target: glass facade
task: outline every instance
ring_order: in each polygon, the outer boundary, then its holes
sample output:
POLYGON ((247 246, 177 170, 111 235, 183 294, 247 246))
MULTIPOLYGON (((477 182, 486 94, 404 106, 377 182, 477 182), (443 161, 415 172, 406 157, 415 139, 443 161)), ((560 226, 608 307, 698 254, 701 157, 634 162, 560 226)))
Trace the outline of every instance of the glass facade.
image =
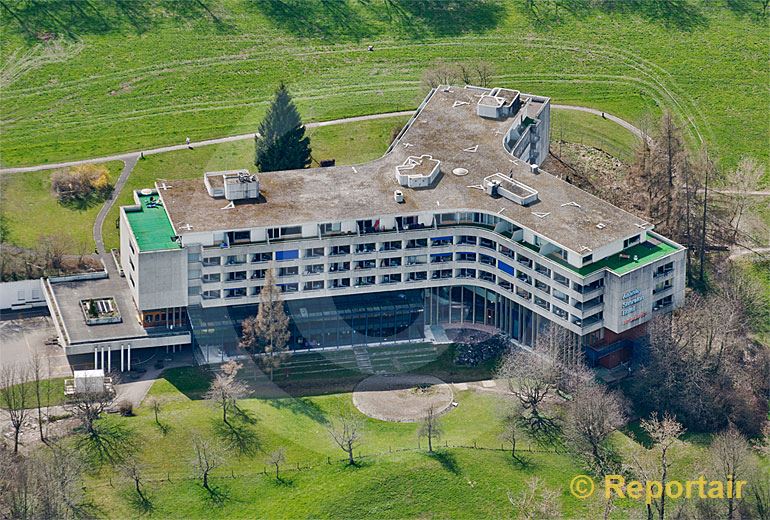
POLYGON ((484 325, 496 328, 508 335, 519 343, 531 346, 536 339, 539 332, 546 330, 552 322, 511 300, 489 289, 462 285, 456 286, 437 287, 424 290, 425 325, 442 324, 469 324, 484 325))

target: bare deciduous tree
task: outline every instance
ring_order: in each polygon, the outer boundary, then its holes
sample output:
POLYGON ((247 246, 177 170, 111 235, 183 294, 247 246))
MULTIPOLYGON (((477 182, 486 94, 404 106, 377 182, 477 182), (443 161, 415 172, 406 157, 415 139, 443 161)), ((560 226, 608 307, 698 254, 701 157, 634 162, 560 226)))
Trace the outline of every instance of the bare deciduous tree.
POLYGON ((428 449, 431 454, 433 451, 433 441, 440 439, 443 435, 443 429, 438 414, 436 413, 433 404, 428 408, 428 412, 421 422, 421 426, 418 431, 418 438, 426 438, 428 441, 428 449))
POLYGON ((204 438, 199 435, 193 435, 193 442, 194 454, 193 463, 197 477, 201 479, 202 486, 211 494, 215 494, 215 489, 211 487, 210 478, 212 471, 221 466, 223 461, 220 451, 209 440, 204 438))
POLYGON ((285 462, 286 459, 285 454, 285 450, 282 446, 269 454, 266 460, 266 463, 275 467, 275 476, 276 480, 280 480, 280 473, 279 475, 280 468, 285 462))
POLYGON ((518 496, 514 496, 509 491, 508 496, 509 502, 514 506, 517 520, 543 520, 558 519, 562 517, 558 502, 558 494, 554 491, 545 486, 543 481, 538 477, 532 477, 518 496))
POLYGON ((146 469, 142 464, 133 458, 124 462, 120 467, 121 471, 126 477, 132 481, 136 495, 140 505, 143 509, 147 509, 151 506, 151 502, 144 489, 144 476, 146 469))
POLYGON ((14 453, 18 453, 20 432, 24 422, 29 413, 29 408, 33 403, 33 389, 30 385, 31 377, 29 367, 22 363, 10 363, 0 367, 0 405, 7 414, 14 430, 14 453))
POLYGON ((557 360, 562 354, 564 344, 558 339, 562 337, 561 327, 539 335, 531 352, 516 347, 505 353, 496 377, 505 380, 511 393, 518 399, 524 411, 524 425, 532 437, 540 442, 552 442, 556 440, 559 425, 554 414, 549 412, 547 399, 555 394, 560 384, 564 379, 564 365, 557 360))
POLYGON ((457 67, 442 60, 438 60, 432 64, 429 68, 424 71, 422 79, 423 85, 429 89, 436 88, 440 85, 448 85, 455 84, 458 80, 458 72, 457 67))
POLYGON ((517 458, 516 454, 517 442, 520 436, 520 425, 523 419, 522 414, 523 411, 521 405, 518 401, 513 401, 504 403, 500 416, 500 420, 502 427, 502 431, 500 435, 500 439, 511 446, 511 456, 515 459, 517 458))
POLYGON ((216 403, 222 410, 222 416, 223 422, 227 425, 231 425, 228 421, 228 411, 236 409, 238 399, 242 398, 248 394, 248 387, 235 379, 242 365, 232 359, 221 366, 220 372, 216 373, 208 391, 204 397, 216 403))
POLYGON ((477 82, 478 86, 485 87, 491 87, 491 82, 495 72, 494 65, 490 62, 482 60, 475 62, 474 69, 478 83, 477 82))
MULTIPOLYGON (((640 425, 653 442, 652 448, 633 458, 635 470, 639 473, 643 480, 650 481, 658 481, 664 489, 669 476, 669 471, 673 463, 671 449, 685 431, 684 427, 671 415, 665 414, 661 417, 655 412, 650 418, 641 420, 640 425)), ((659 520, 664 520, 666 512, 666 494, 662 493, 659 498, 652 498, 651 504, 647 504, 648 518, 652 518, 652 507, 657 511, 659 520)))
POLYGON ((356 416, 351 413, 343 413, 335 420, 331 421, 327 428, 331 437, 341 450, 348 455, 348 465, 355 465, 354 450, 360 445, 363 435, 363 422, 356 416))
POLYGON ((616 473, 618 468, 612 461, 613 454, 607 442, 608 436, 625 422, 624 408, 621 396, 616 392, 609 390, 604 386, 592 380, 582 382, 572 394, 572 399, 566 404, 565 425, 565 436, 571 448, 581 457, 588 462, 590 469, 599 475, 603 476, 609 473, 616 473))
POLYGON ((78 420, 87 434, 94 435, 98 433, 95 427, 95 423, 102 415, 114 402, 114 394, 104 389, 93 389, 85 392, 80 392, 75 395, 65 404, 65 408, 78 420))
POLYGON ((765 170, 763 166, 754 159, 749 157, 743 157, 737 167, 730 176, 732 183, 731 189, 735 191, 732 195, 733 204, 732 213, 730 220, 733 231, 733 243, 737 242, 741 224, 746 211, 750 209, 753 198, 751 192, 757 190, 760 182, 764 175, 765 170))
MULTIPOLYGON (((751 448, 745 437, 735 428, 732 426, 725 431, 721 432, 714 436, 709 449, 712 465, 718 479, 725 482, 729 480, 734 482, 747 479, 751 472, 750 468, 751 462, 751 448)), ((737 506, 735 498, 731 492, 725 497, 726 507, 725 517, 729 520, 736 518, 737 506)))

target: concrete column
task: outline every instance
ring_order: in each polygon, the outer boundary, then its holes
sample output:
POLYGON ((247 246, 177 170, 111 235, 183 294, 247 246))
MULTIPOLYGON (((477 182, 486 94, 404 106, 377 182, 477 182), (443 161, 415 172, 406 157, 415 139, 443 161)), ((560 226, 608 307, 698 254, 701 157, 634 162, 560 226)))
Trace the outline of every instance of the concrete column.
POLYGON ((94 351, 94 369, 98 369, 98 350, 95 346, 94 351))
POLYGON ((107 348, 107 371, 108 373, 111 372, 111 346, 107 348))
POLYGON ((120 371, 123 372, 124 370, 124 346, 122 343, 120 346, 120 371))
POLYGON ((128 344, 127 361, 127 370, 130 371, 131 371, 131 346, 132 345, 128 344))
POLYGON ((103 347, 100 349, 101 353, 101 365, 102 371, 105 367, 105 352, 103 347))

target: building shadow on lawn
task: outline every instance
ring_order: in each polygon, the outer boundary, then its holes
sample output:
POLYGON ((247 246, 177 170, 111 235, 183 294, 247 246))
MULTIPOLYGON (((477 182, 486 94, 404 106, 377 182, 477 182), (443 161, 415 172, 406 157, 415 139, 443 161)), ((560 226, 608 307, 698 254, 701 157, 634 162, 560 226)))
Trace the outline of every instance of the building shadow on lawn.
POLYGON ((193 366, 189 367, 182 367, 167 369, 160 376, 174 387, 181 393, 192 400, 201 400, 208 390, 213 379, 213 373, 208 368, 199 366, 193 366))

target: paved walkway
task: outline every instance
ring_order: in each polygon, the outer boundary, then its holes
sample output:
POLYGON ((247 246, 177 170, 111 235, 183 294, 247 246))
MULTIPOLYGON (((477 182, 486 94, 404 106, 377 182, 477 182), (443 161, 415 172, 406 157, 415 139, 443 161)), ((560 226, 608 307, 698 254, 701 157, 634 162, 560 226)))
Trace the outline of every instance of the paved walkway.
POLYGON ((770 254, 770 247, 762 247, 764 248, 748 249, 744 249, 732 252, 727 259, 734 260, 741 257, 754 254, 761 255, 770 254))
MULTIPOLYGON (((250 139, 254 139, 255 133, 250 133, 192 142, 188 145, 184 144, 174 145, 139 151, 135 151, 88 159, 24 167, 0 168, 0 174, 39 171, 86 164, 100 163, 112 161, 128 161, 136 158, 143 152, 145 156, 198 147, 250 139)), ((305 124, 306 128, 315 128, 355 122, 413 115, 414 111, 395 112, 375 114, 317 122, 305 124)))
MULTIPOLYGON (((93 227, 93 236, 98 254, 104 254, 105 252, 102 235, 102 230, 104 221, 107 215, 115 203, 122 190, 129 176, 136 164, 139 158, 139 154, 135 154, 124 160, 124 167, 114 187, 111 197, 102 207, 98 214, 93 227)), ((111 259, 106 259, 105 262, 111 262, 111 259)))
POLYGON ((603 111, 591 108, 573 105, 552 104, 551 107, 558 110, 568 110, 584 112, 594 114, 616 123, 640 138, 644 136, 643 132, 637 127, 627 121, 603 111))

